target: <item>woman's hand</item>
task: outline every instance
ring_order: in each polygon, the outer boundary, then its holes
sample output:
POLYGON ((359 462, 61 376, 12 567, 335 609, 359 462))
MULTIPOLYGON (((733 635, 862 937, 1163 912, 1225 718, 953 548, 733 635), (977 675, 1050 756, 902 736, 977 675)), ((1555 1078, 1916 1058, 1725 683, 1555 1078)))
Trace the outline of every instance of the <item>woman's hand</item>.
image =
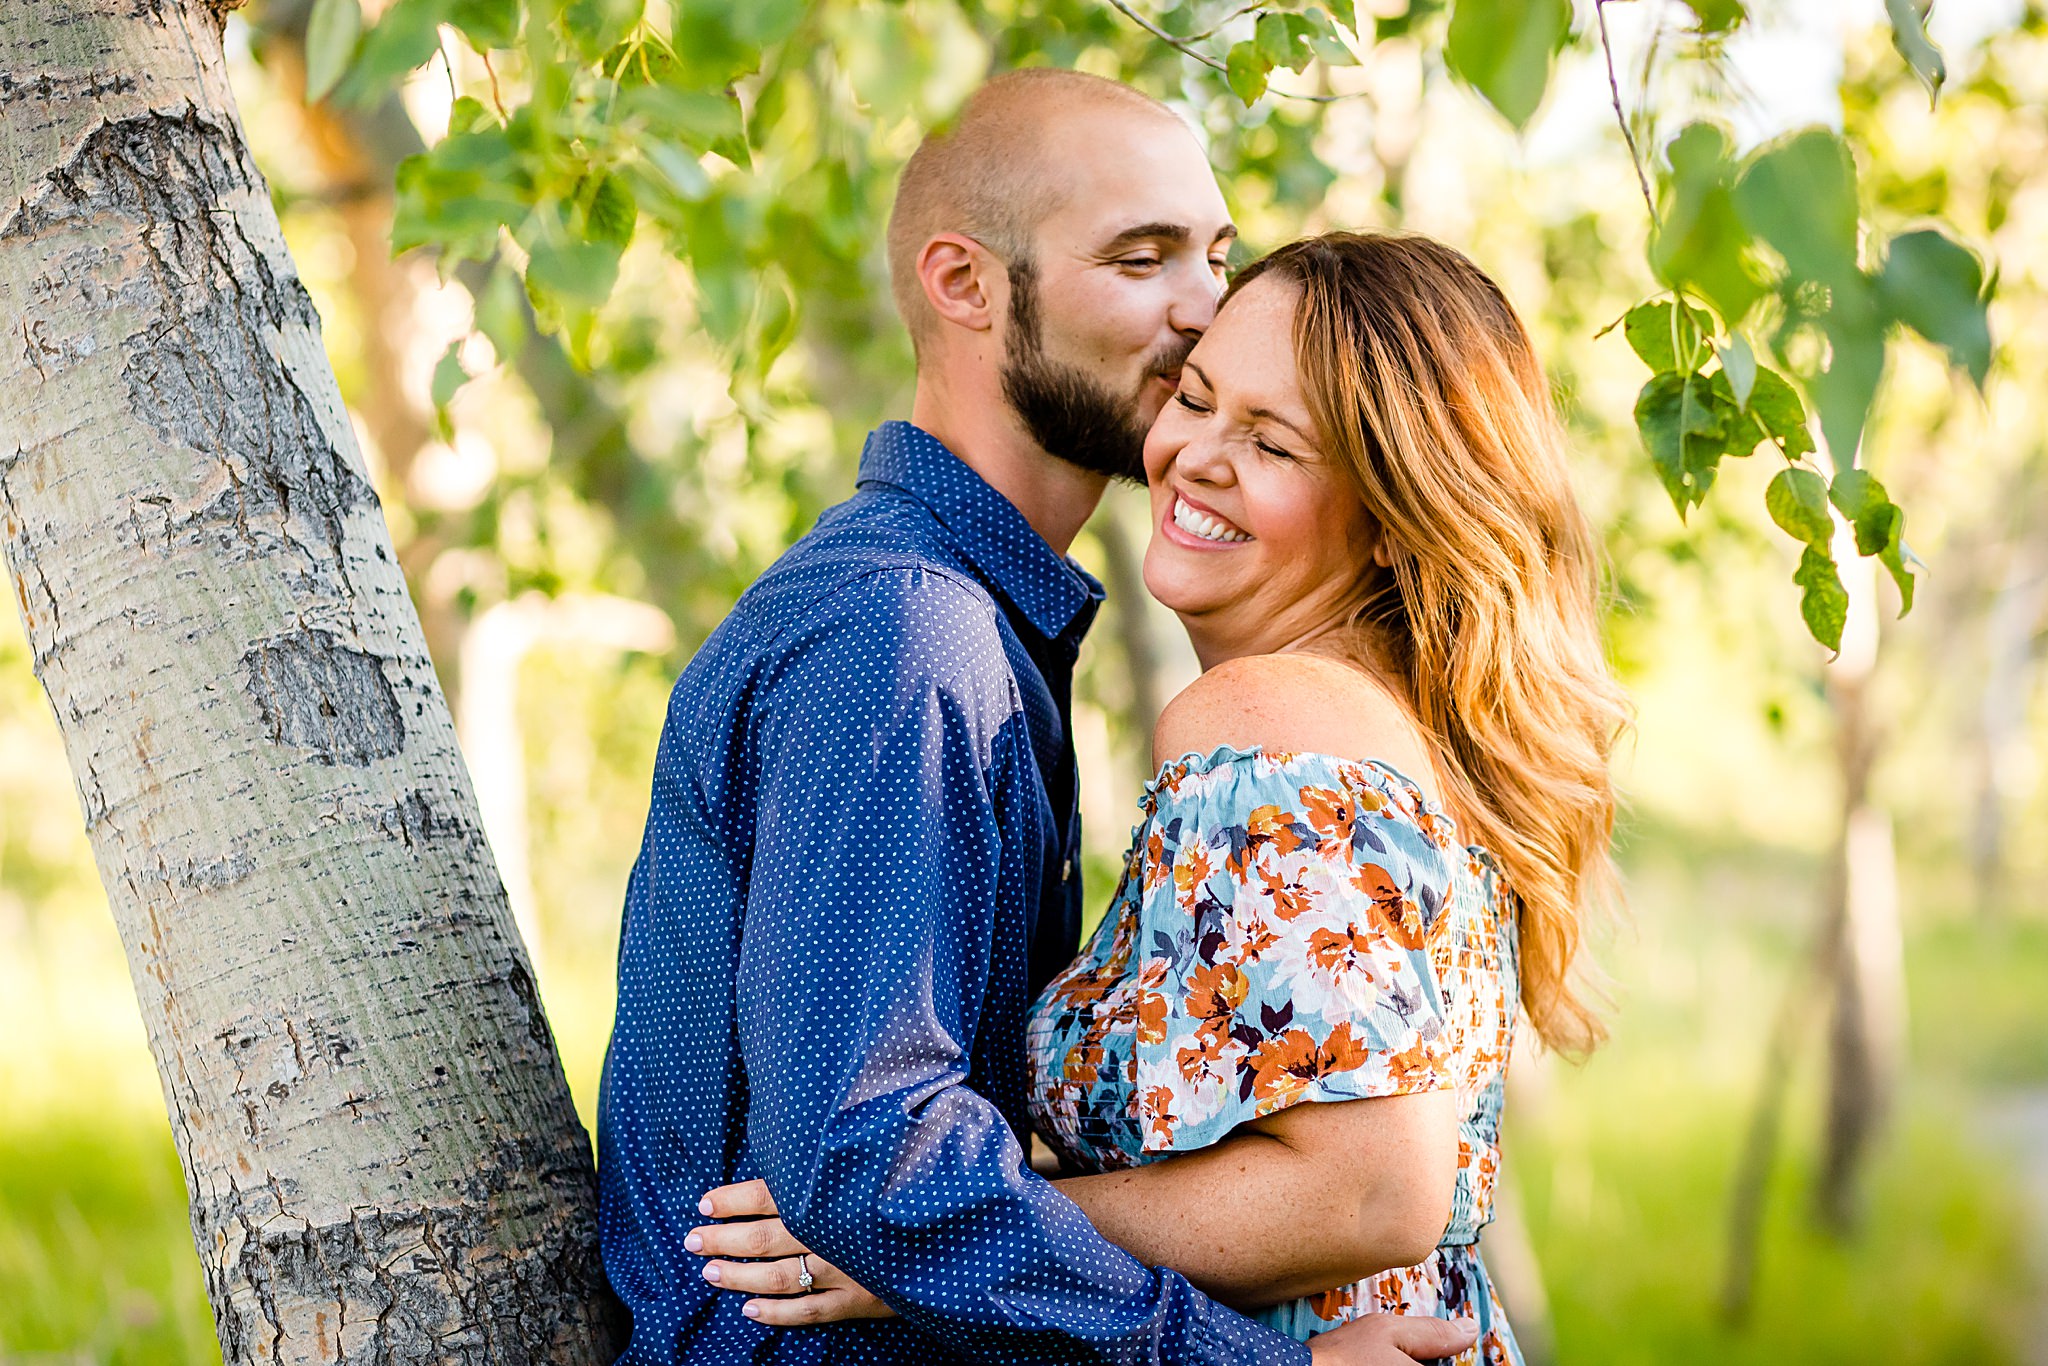
POLYGON ((1377 1313, 1357 1318, 1309 1340, 1313 1366, 1405 1366, 1452 1357, 1475 1345, 1478 1337, 1476 1320, 1468 1318, 1446 1320, 1435 1317, 1377 1313))
POLYGON ((702 1270, 706 1280, 722 1289, 770 1298, 750 1298, 742 1307, 748 1317, 773 1326, 803 1326, 850 1319, 891 1317, 894 1310, 795 1239, 777 1215, 777 1208, 764 1181, 756 1180, 714 1189, 700 1202, 699 1212, 718 1219, 741 1219, 747 1221, 696 1227, 685 1239, 686 1250, 711 1259, 702 1270), (813 1277, 813 1287, 807 1294, 798 1281, 805 1264, 813 1277))

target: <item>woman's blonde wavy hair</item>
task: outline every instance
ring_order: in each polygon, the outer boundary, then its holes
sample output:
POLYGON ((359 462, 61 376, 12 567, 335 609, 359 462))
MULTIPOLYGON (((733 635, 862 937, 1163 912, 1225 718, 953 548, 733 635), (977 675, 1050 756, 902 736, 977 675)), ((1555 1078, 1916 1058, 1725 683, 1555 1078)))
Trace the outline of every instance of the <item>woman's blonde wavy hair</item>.
POLYGON ((1605 660, 1598 623, 1599 555, 1570 485, 1563 430, 1525 328, 1499 288, 1467 258, 1438 242, 1415 236, 1334 232, 1284 246, 1238 273, 1225 300, 1261 277, 1287 281, 1298 289, 1295 350, 1304 392, 1325 452, 1347 472, 1394 550, 1392 568, 1368 567, 1368 599, 1358 615, 1376 665, 1391 672, 1437 750, 1448 803, 1468 837, 1494 854, 1518 903, 1522 1006, 1540 1037, 1554 1049, 1582 1055, 1606 1034, 1573 971, 1585 909, 1611 896, 1616 886, 1609 844, 1616 806, 1608 758, 1630 709, 1605 660))

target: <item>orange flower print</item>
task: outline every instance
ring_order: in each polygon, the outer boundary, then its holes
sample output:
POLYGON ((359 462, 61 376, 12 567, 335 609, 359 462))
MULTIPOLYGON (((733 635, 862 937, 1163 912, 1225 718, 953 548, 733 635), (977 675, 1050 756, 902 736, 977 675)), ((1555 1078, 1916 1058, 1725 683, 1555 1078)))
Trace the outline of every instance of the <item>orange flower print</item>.
POLYGON ((1325 1043, 1319 1045, 1307 1029, 1295 1028, 1262 1042, 1246 1061, 1253 1071, 1253 1093, 1259 1098, 1261 1113, 1268 1113, 1289 1103, 1317 1079, 1363 1067, 1369 1055, 1364 1042, 1354 1032, 1352 1022, 1346 1021, 1333 1030, 1325 1043))
POLYGON ((1175 1060, 1182 1079, 1192 1085, 1217 1082, 1225 1076, 1220 1040, 1213 1042, 1198 1039, 1196 1043, 1178 1050, 1175 1060))
POLYGON ((1136 1031, 1139 1042, 1151 1044, 1163 1043, 1167 1036, 1168 999, 1161 989, 1167 978, 1169 966, 1165 959, 1151 958, 1142 965, 1136 984, 1136 1031))
POLYGON ((1283 874, 1260 868, 1258 874, 1272 900, 1273 910, 1283 921, 1291 921, 1307 911, 1313 909, 1313 899, 1299 882, 1291 881, 1283 874))
POLYGON ((1284 856, 1292 853, 1304 843, 1299 822, 1294 814, 1277 805, 1271 804, 1253 809, 1247 820, 1246 827, 1252 845, 1271 843, 1277 854, 1284 856))
POLYGON ((1403 1051, 1384 1055, 1386 1071, 1393 1093, 1405 1093, 1440 1088, 1451 1083, 1442 1049, 1432 1040, 1421 1040, 1403 1051))
POLYGON ((1174 863, 1173 874, 1179 902, 1186 909, 1193 910, 1196 893, 1213 875, 1214 869, 1209 860, 1208 850, 1200 845, 1191 847, 1183 846, 1183 857, 1174 863))
POLYGON ((1309 937, 1308 955, 1310 961, 1334 978, 1348 972, 1363 971, 1366 982, 1371 982, 1372 974, 1369 966, 1373 944, 1371 936, 1358 927, 1353 926, 1342 930, 1325 928, 1315 930, 1309 937))
POLYGON ((1150 1114, 1146 1147, 1155 1151, 1170 1148, 1177 1119, 1172 1112, 1174 1093, 1170 1086, 1149 1087, 1144 1094, 1144 1107, 1150 1114))
POLYGON ((1232 1017, 1244 1001, 1250 985, 1242 972, 1233 962, 1197 967, 1189 977, 1186 1002, 1187 1014, 1197 1023, 1197 1036, 1205 1043, 1220 1048, 1221 1041, 1228 1035, 1232 1017))
POLYGON ((1421 908, 1407 898, 1383 865, 1364 863, 1359 865, 1350 881, 1370 899, 1376 922, 1393 942, 1406 949, 1419 949, 1424 946, 1427 929, 1421 908))
POLYGON ((1138 993, 1137 1031, 1136 1036, 1139 1043, 1152 1044, 1164 1043, 1167 1036, 1168 1001, 1164 994, 1155 990, 1145 990, 1138 993))
POLYGON ((1311 1298, 1311 1311, 1324 1320, 1340 1321, 1348 1318, 1357 1298, 1357 1284, 1338 1287, 1320 1293, 1311 1298))
POLYGON ((1248 965, 1257 964, 1264 953, 1280 942, 1281 935, 1261 917, 1252 917, 1242 923, 1242 935, 1238 956, 1240 961, 1248 965))
POLYGON ((1323 847, 1333 852, 1350 845, 1356 810, 1346 794, 1338 790, 1304 785, 1298 793, 1309 825, 1323 837, 1323 847))

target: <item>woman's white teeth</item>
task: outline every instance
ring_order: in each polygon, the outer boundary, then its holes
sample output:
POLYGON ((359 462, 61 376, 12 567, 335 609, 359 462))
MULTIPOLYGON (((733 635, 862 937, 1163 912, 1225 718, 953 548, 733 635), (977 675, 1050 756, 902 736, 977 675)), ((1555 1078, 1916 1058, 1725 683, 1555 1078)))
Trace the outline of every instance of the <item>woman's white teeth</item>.
POLYGON ((1183 500, 1176 498, 1173 510, 1173 520, 1176 525, 1190 534, 1205 540, 1228 543, 1244 542, 1253 539, 1249 534, 1237 529, 1222 521, 1198 511, 1183 500))

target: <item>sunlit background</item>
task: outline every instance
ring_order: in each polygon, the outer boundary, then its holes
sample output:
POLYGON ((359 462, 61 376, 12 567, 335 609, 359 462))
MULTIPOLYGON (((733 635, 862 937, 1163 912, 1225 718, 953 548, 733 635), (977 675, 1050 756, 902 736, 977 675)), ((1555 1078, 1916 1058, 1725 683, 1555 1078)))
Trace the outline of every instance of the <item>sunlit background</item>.
MULTIPOLYGON (((1830 666, 1798 622, 1794 549, 1763 517, 1764 455, 1725 466, 1714 500, 1681 526, 1639 448, 1629 414, 1645 372, 1608 323, 1655 287, 1641 266, 1645 217, 1596 53, 1570 52, 1526 138, 1424 68, 1438 59, 1408 38, 1382 41, 1325 106, 1279 100, 1245 126, 1207 130, 1234 149, 1225 188, 1252 250, 1325 226, 1405 227, 1445 238, 1498 277, 1535 331, 1573 429, 1580 488, 1612 556, 1611 648, 1640 710, 1621 762, 1629 911, 1598 936, 1615 1037, 1588 1065, 1519 1056, 1505 1141, 1512 1220, 1487 1241, 1538 1362, 2048 1362, 2048 712, 2048 397, 2048 22, 2015 2, 1942 0, 1931 19, 1952 75, 1937 110, 1889 48, 1879 0, 1779 1, 1722 54, 1732 90, 1709 107, 1751 144, 1808 121, 1849 126, 1884 158, 1864 194, 1895 225, 1938 211, 1996 264, 1998 364, 1981 398, 1925 347, 1903 347, 1877 403, 1867 458, 1908 512, 1907 539, 1929 567, 1912 614, 1872 581, 1876 642, 1830 666), (1863 944, 1888 991, 1876 1037, 1895 1067, 1886 1118, 1843 1221, 1818 1213, 1830 1008, 1811 963, 1842 858, 1845 734, 1874 755, 1849 881, 1897 929, 1863 944), (1746 1314, 1727 1306, 1745 1151, 1762 1160, 1746 1314)), ((541 360, 498 356, 471 324, 478 301, 418 255, 389 259, 391 153, 301 98, 284 3, 230 20, 235 91, 309 289, 428 632, 579 1106, 589 1119, 610 1021, 620 899, 646 809, 650 765, 669 683, 742 587, 850 485, 861 432, 908 409, 908 346, 889 318, 879 249, 887 176, 852 181, 842 202, 793 207, 864 245, 865 273, 836 283, 771 369, 741 377, 695 326, 712 293, 642 236, 590 347, 596 373, 537 398, 541 360), (437 416, 453 342, 467 381, 437 416)), ((54 726, 11 612, 0 620, 0 1362, 218 1362, 163 1104, 54 726)), ((1195 669, 1173 621, 1132 590, 1145 519, 1127 489, 1111 496, 1075 554, 1123 593, 1084 653, 1077 711, 1092 895, 1106 899, 1143 777, 1143 716, 1195 669)), ((869 166, 893 167, 1004 51, 946 5, 840 6, 836 73, 773 156, 828 156, 843 141, 869 166)), ((1677 43, 1667 5, 1640 0, 1609 9, 1628 97, 1672 121, 1700 110, 1701 91, 1637 74, 1652 43, 1677 43)), ((438 137, 466 54, 413 79, 404 106, 419 136, 438 137)), ((1066 59, 1086 69, 1119 70, 1116 52, 1080 45, 1066 59)))

